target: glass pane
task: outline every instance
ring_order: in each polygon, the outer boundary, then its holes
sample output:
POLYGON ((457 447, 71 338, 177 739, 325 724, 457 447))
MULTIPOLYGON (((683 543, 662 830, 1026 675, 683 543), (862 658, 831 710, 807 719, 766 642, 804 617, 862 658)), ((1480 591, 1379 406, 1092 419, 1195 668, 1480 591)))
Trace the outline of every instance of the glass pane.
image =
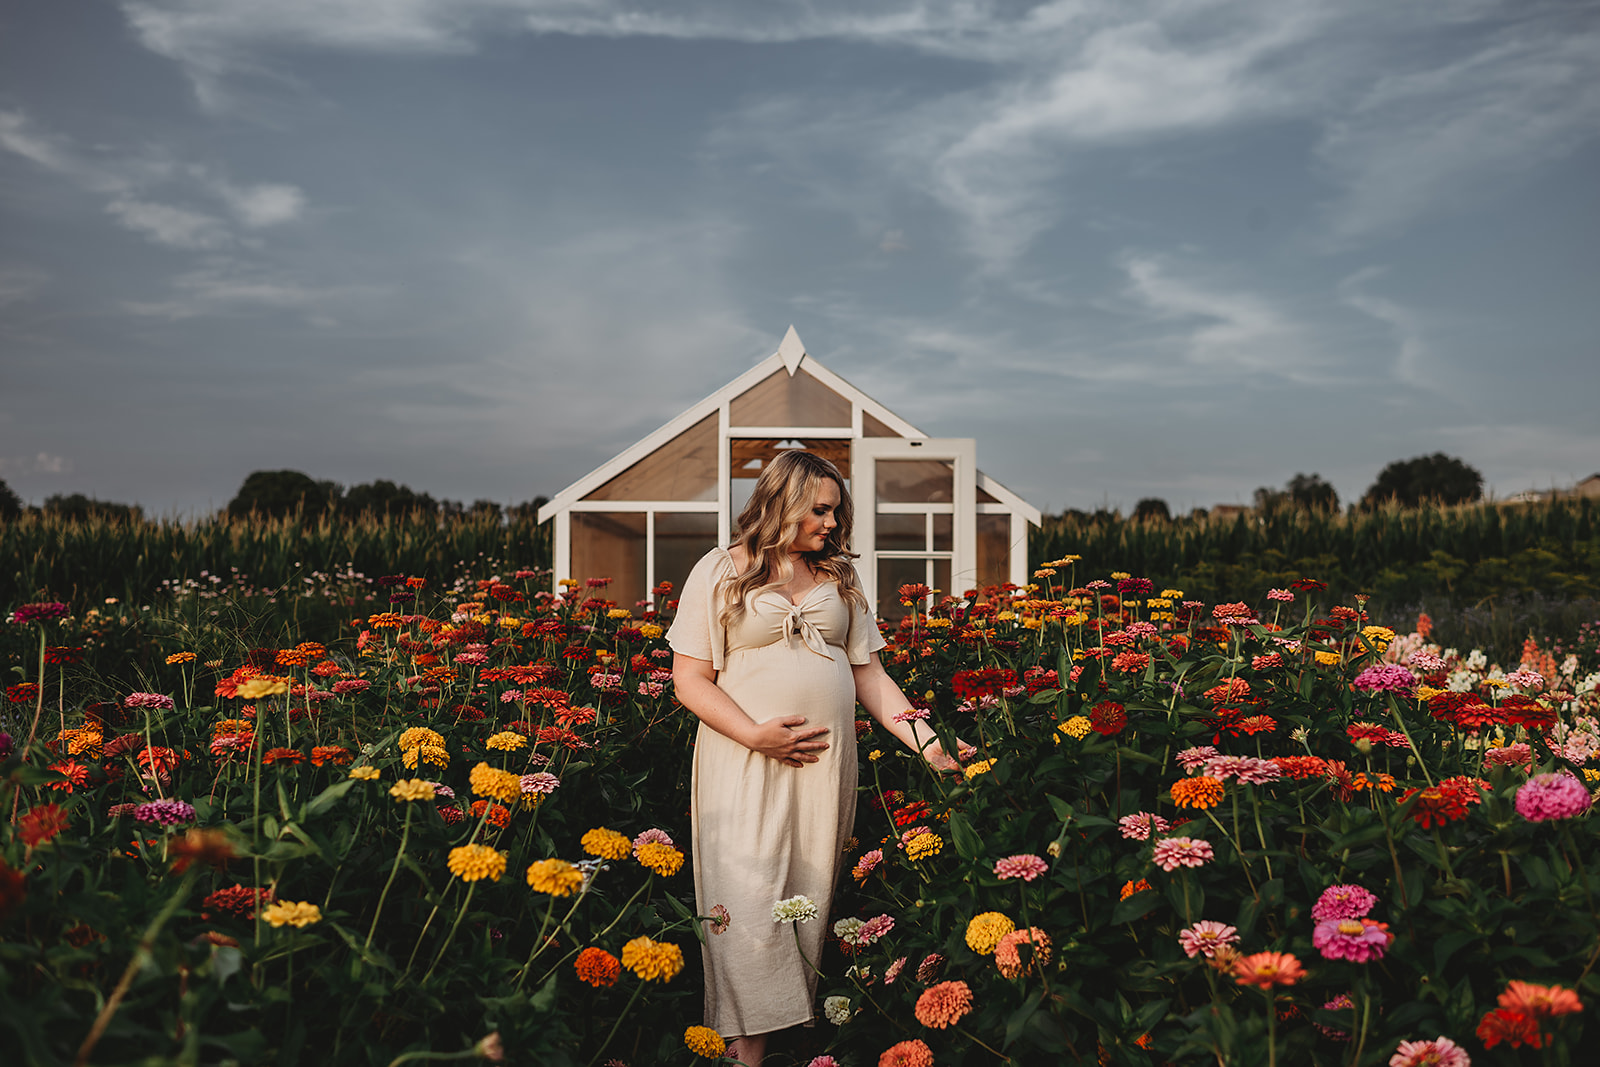
POLYGON ((934 514, 932 518, 933 526, 933 541, 932 548, 936 551, 953 551, 953 514, 934 514))
POLYGON ((930 603, 937 604, 942 597, 951 594, 951 561, 937 559, 933 561, 933 588, 939 591, 930 603))
POLYGON ((901 436, 883 422, 867 412, 862 413, 862 432, 864 437, 898 437, 901 436))
POLYGON ((976 516, 977 560, 977 579, 979 588, 1002 584, 1010 580, 1010 548, 1011 516, 1004 514, 980 514, 976 516))
POLYGON ((945 460, 880 460, 876 462, 877 480, 877 500, 885 502, 924 503, 929 502, 953 503, 953 463, 945 460))
POLYGON ((675 598, 682 589, 686 578, 696 562, 716 545, 718 522, 715 513, 676 513, 656 512, 655 517, 655 578, 657 582, 670 581, 674 591, 669 598, 675 598))
POLYGON ((875 541, 877 550, 896 551, 926 551, 926 516, 922 514, 891 514, 879 512, 876 516, 875 541))
POLYGON ((818 381, 802 368, 791 375, 785 370, 778 371, 730 402, 730 424, 737 426, 810 426, 851 427, 851 405, 849 401, 818 381))
POLYGON ((717 414, 712 414, 657 449, 583 498, 587 500, 629 500, 714 501, 717 497, 717 414))
POLYGON ((782 452, 799 448, 825 459, 834 464, 847 482, 850 476, 850 439, 775 439, 731 438, 730 443, 730 467, 733 480, 758 478, 764 465, 782 452))
POLYGON ((877 606, 880 617, 896 624, 909 613, 909 608, 901 604, 898 590, 904 584, 925 584, 927 580, 927 563, 925 559, 878 559, 877 564, 877 606))
POLYGON ((611 584, 603 589, 594 591, 595 595, 631 609, 646 595, 646 514, 642 512, 576 512, 571 512, 571 543, 572 577, 582 582, 592 578, 611 578, 611 584))

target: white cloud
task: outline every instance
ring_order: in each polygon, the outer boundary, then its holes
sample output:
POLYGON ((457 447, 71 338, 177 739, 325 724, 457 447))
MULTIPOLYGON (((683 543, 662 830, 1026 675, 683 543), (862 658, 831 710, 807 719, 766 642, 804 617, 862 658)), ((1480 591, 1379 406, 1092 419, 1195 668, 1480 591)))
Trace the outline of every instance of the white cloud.
POLYGON ((1316 152, 1345 190, 1331 208, 1331 236, 1340 244, 1395 231, 1422 213, 1461 207, 1481 192, 1486 180, 1531 169, 1575 150, 1600 133, 1600 79, 1595 78, 1595 59, 1600 53, 1600 27, 1569 25, 1562 19, 1518 23, 1492 36, 1471 54, 1436 67, 1385 74, 1347 113, 1332 117, 1316 152))
POLYGON ((242 224, 250 228, 263 228, 292 221, 300 217, 305 207, 306 199, 303 191, 293 185, 279 184, 259 184, 251 186, 237 186, 221 180, 212 182, 215 191, 231 209, 242 224))
POLYGON ((1129 281, 1128 294, 1159 321, 1172 322, 1180 327, 1166 338, 1192 364, 1210 370, 1269 375, 1304 382, 1318 381, 1326 375, 1309 329, 1271 301, 1255 293, 1225 287, 1205 279, 1161 256, 1133 253, 1124 255, 1121 265, 1129 281))
POLYGON ((1431 375, 1428 364, 1432 353, 1425 337, 1426 328, 1421 314, 1391 299, 1368 292, 1367 286, 1383 275, 1383 268, 1366 268, 1342 280, 1338 287, 1341 298, 1345 304, 1389 327, 1398 342, 1393 367, 1393 378, 1403 383, 1439 391, 1449 389, 1452 378, 1447 375, 1431 375))
POLYGON ((0 267, 0 308, 29 300, 46 284, 50 281, 50 274, 37 268, 22 266, 0 267))
POLYGON ((118 198, 107 205, 107 211, 124 227, 168 247, 191 250, 217 249, 229 243, 231 238, 224 224, 215 217, 164 204, 127 198, 118 198))
POLYGON ((225 259, 217 259, 199 269, 179 276, 173 283, 173 293, 168 299, 155 301, 125 301, 122 305, 128 312, 145 317, 181 320, 205 316, 246 314, 268 309, 305 312, 309 321, 319 321, 331 325, 335 321, 325 317, 325 310, 338 303, 369 295, 371 291, 358 287, 331 287, 313 286, 266 272, 250 265, 225 259))
POLYGON ((0 475, 25 476, 44 474, 60 474, 71 473, 73 469, 73 462, 70 458, 41 451, 30 457, 0 457, 0 475))

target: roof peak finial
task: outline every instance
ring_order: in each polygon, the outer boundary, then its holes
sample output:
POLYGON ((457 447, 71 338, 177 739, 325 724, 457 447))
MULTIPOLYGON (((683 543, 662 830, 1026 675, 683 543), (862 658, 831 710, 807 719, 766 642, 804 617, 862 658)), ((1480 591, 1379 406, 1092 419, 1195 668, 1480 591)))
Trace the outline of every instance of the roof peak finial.
POLYGON ((795 328, 791 323, 777 351, 790 377, 794 374, 801 360, 806 354, 805 348, 798 335, 795 328))

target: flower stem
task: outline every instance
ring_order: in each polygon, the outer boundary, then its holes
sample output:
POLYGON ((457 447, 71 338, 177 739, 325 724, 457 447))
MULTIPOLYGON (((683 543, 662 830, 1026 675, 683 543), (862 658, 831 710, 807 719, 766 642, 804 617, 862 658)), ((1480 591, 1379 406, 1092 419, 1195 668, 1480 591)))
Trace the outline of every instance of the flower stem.
POLYGON ((372 922, 363 946, 363 952, 370 947, 388 895, 396 877, 408 844, 413 805, 407 803, 402 838, 388 878, 379 898, 372 922))

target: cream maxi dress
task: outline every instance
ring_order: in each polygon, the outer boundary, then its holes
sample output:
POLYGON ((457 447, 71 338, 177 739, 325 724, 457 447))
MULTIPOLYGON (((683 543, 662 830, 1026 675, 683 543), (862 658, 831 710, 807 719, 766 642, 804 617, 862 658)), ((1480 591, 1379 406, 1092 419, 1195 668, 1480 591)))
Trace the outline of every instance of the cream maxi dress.
POLYGON ((702 951, 706 982, 705 1023, 725 1036, 762 1034, 811 1021, 817 975, 798 954, 792 925, 773 923, 772 908, 778 900, 801 894, 817 902, 819 917, 798 927, 806 958, 820 963, 833 889, 853 822, 858 769, 854 728, 855 689, 851 666, 864 664, 885 644, 870 613, 847 605, 834 582, 818 583, 796 603, 775 590, 755 594, 728 628, 721 627, 719 584, 737 575, 729 552, 717 547, 699 561, 686 581, 668 639, 675 653, 712 662, 718 684, 754 721, 803 714, 809 726, 829 727, 818 762, 794 768, 755 752, 701 724, 697 736, 690 792, 695 885, 698 914, 723 904, 731 918, 725 933, 708 935, 702 951))

